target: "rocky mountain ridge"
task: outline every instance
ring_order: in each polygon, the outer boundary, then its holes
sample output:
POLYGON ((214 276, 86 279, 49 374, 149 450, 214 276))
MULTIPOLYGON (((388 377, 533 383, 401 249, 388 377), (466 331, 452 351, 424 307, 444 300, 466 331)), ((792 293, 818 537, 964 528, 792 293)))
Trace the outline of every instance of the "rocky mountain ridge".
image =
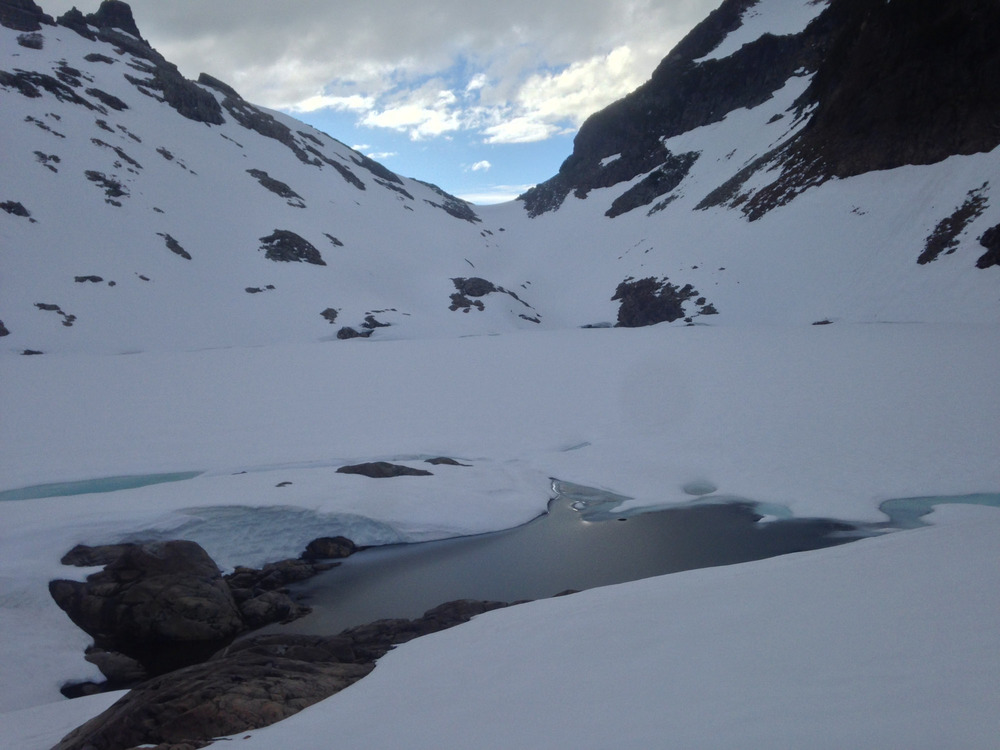
MULTIPOLYGON (((835 177, 842 178, 907 165, 936 163, 953 155, 990 152, 1000 144, 1000 129, 997 125, 1000 92, 994 82, 1000 74, 1000 56, 988 30, 1000 28, 1000 7, 982 0, 955 2, 874 3, 869 0, 833 0, 799 33, 781 36, 765 33, 723 59, 704 59, 729 33, 739 30, 742 15, 757 3, 747 0, 728 0, 702 21, 662 62, 645 85, 588 119, 576 137, 573 151, 556 176, 521 196, 531 215, 557 209, 569 192, 582 199, 593 188, 614 186, 646 173, 646 192, 620 195, 617 200, 634 209, 672 191, 694 158, 690 153, 681 162, 662 145, 666 139, 721 120, 733 109, 761 105, 792 76, 812 75, 809 86, 795 102, 793 116, 805 120, 802 128, 707 195, 699 207, 740 206, 751 221, 794 198, 801 190, 835 177), (751 193, 740 190, 751 176, 771 167, 781 173, 769 186, 751 193), (623 155, 608 165, 603 160, 614 154, 623 155)), ((613 205, 608 216, 620 214, 613 205)))

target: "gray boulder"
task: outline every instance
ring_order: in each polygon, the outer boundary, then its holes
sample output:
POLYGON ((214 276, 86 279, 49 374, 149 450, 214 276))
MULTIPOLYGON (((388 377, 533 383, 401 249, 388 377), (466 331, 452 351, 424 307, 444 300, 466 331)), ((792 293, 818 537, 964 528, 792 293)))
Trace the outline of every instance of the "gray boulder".
POLYGON ((199 661, 228 642, 246 627, 231 592, 215 563, 198 544, 187 541, 170 541, 158 543, 122 545, 121 553, 101 571, 88 577, 86 581, 54 580, 49 583, 50 594, 76 625, 92 636, 98 648, 119 652, 133 658, 153 675, 199 661))
POLYGON ((348 686, 370 672, 375 664, 351 664, 350 644, 336 638, 284 637, 281 643, 252 644, 220 654, 205 663, 187 667, 153 679, 133 689, 109 709, 67 735, 53 750, 117 750, 156 743, 185 744, 201 748, 209 739, 265 726, 279 721, 348 686))

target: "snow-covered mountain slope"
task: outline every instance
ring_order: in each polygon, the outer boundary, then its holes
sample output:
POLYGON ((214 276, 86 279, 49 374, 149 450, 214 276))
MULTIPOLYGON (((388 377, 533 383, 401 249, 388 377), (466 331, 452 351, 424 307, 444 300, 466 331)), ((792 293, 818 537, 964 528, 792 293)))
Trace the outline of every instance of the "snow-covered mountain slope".
MULTIPOLYGON (((98 39, 92 40, 65 26, 43 26, 35 33, 2 28, 2 156, 3 311, 0 316, 10 333, 3 349, 128 351, 136 349, 260 344, 288 338, 334 338, 344 326, 361 333, 414 318, 411 334, 443 329, 455 334, 476 331, 507 316, 525 326, 535 325, 517 316, 532 309, 510 295, 494 295, 485 313, 474 317, 450 311, 456 278, 468 277, 499 251, 492 234, 470 206, 427 184, 398 176, 328 136, 280 114, 250 106, 225 85, 203 76, 201 85, 186 81, 147 45, 119 28, 83 27, 98 39)), ((518 287, 519 281, 494 272, 496 285, 518 287)))
POLYGON ((125 351, 249 345, 373 334, 379 338, 419 338, 601 324, 641 325, 668 320, 722 324, 767 322, 1000 320, 996 281, 1000 210, 991 194, 1000 163, 995 126, 997 57, 978 37, 992 4, 970 0, 934 12, 925 2, 896 33, 900 4, 799 0, 728 0, 671 52, 646 86, 587 121, 559 175, 506 206, 473 207, 427 184, 395 174, 330 137, 279 113, 255 107, 210 75, 191 83, 143 41, 126 4, 107 1, 91 16, 70 12, 53 25, 30 0, 2 3, 0 91, 4 147, 0 155, 0 311, 2 352, 125 351), (916 117, 877 96, 926 79, 919 42, 946 20, 939 58, 960 44, 964 52, 921 97, 916 117), (844 163, 843 153, 886 155, 887 128, 896 123, 906 145, 884 159, 844 163), (875 92, 859 98, 863 120, 848 119, 861 65, 875 92), (889 46, 882 75, 868 75, 875 43, 889 46))

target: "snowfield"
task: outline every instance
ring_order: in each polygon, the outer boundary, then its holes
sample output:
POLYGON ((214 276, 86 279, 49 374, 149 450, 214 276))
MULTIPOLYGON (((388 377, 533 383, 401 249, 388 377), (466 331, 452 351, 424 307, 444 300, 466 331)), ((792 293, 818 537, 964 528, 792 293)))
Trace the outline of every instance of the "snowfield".
MULTIPOLYGON (((991 325, 836 325, 800 327, 669 327, 542 332, 424 341, 364 341, 112 356, 75 354, 0 358, 0 461, 4 490, 43 482, 200 469, 197 478, 110 493, 0 502, 1 698, 4 714, 0 746, 42 748, 80 721, 60 708, 58 689, 64 680, 98 677, 81 656, 88 640, 48 598, 47 580, 86 574, 57 562, 73 544, 107 542, 138 531, 168 531, 189 521, 198 506, 288 507, 289 524, 266 533, 217 533, 200 540, 223 567, 295 555, 315 535, 350 528, 365 542, 427 539, 515 526, 545 510, 551 476, 628 495, 630 507, 685 503, 684 483, 709 480, 725 493, 788 506, 795 514, 875 520, 881 499, 996 491, 1000 486, 1000 404, 992 391, 1000 357, 1000 331, 991 325), (363 460, 399 460, 415 466, 434 455, 451 455, 472 467, 431 467, 435 476, 374 480, 334 473, 337 466, 363 460), (311 511, 329 526, 295 526, 295 508, 311 511), (47 740, 27 741, 43 715, 47 740)), ((675 736, 679 747, 796 745, 806 733, 823 746, 880 747, 905 728, 906 747, 990 746, 996 725, 995 698, 999 510, 958 506, 936 511, 940 526, 733 568, 679 574, 491 613, 464 627, 401 647, 363 682, 247 742, 247 747, 311 748, 336 730, 368 746, 500 745, 649 747, 655 736, 675 736)))

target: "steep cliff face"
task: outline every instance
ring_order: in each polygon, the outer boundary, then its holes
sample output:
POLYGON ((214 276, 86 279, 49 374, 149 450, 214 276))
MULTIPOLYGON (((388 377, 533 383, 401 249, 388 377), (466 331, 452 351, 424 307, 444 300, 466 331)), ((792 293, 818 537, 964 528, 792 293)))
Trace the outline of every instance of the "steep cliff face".
POLYGON ((558 208, 570 192, 582 198, 592 189, 613 186, 654 170, 675 157, 662 144, 666 139, 718 121, 736 108, 749 108, 764 102, 798 70, 814 70, 828 43, 829 31, 825 24, 816 24, 801 34, 781 36, 765 34, 724 58, 701 60, 741 26, 742 15, 758 0, 728 0, 691 31, 659 65, 648 82, 632 93, 590 117, 577 134, 572 155, 563 163, 558 174, 519 197, 532 217, 558 208), (609 157, 621 155, 609 163, 609 157))
POLYGON ((996 44, 995 32, 1000 26, 1000 5, 989 0, 960 0, 944 3, 922 0, 883 3, 866 0, 834 0, 823 18, 832 33, 810 86, 797 104, 811 115, 798 137, 775 155, 783 170, 780 177, 748 200, 743 209, 751 220, 790 200, 807 186, 835 177, 843 178, 906 165, 933 164, 954 155, 988 152, 1000 145, 1000 45, 996 44))
POLYGON ((795 102, 795 114, 806 119, 802 128, 708 194, 700 206, 738 205, 751 220, 789 201, 806 188, 834 177, 846 177, 909 164, 932 164, 953 155, 988 152, 1000 144, 1000 45, 996 45, 995 30, 1000 27, 1000 6, 990 0, 879 2, 872 0, 833 0, 802 32, 785 35, 763 34, 724 58, 704 58, 729 34, 740 30, 740 17, 757 3, 746 0, 728 0, 681 42, 640 89, 591 117, 580 129, 572 153, 555 177, 520 196, 531 217, 558 208, 570 192, 581 198, 594 188, 612 186, 651 172, 674 158, 662 141, 723 119, 730 111, 758 106, 794 76, 812 75, 808 90, 795 102), (778 167, 779 175, 751 192, 743 188, 752 175, 778 167), (609 165, 602 162, 615 153, 622 156, 609 165))

